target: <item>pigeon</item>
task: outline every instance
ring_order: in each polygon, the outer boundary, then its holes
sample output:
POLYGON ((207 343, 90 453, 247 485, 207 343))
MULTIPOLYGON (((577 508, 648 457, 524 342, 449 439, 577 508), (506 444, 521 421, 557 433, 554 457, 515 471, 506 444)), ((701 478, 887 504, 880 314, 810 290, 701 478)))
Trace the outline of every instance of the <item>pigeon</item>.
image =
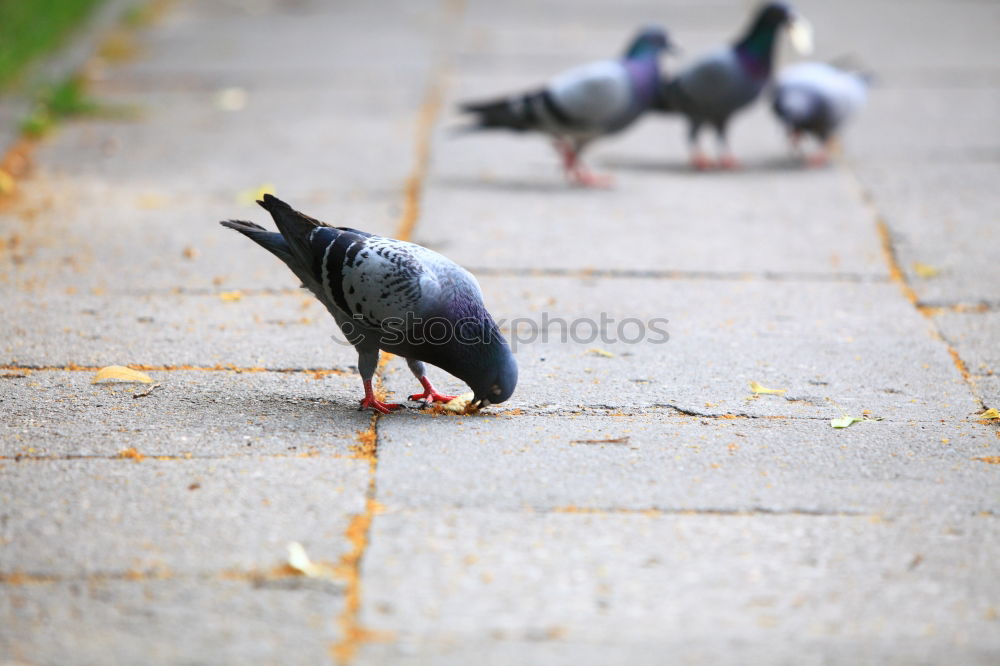
POLYGON ((803 134, 813 134, 821 144, 819 152, 809 157, 806 162, 817 167, 826 163, 837 132, 848 119, 863 107, 866 102, 869 76, 858 72, 844 70, 829 64, 817 62, 806 62, 787 67, 779 73, 772 97, 772 107, 774 112, 787 129, 793 148, 797 148, 803 134))
POLYGON ((365 392, 360 407, 387 413, 403 406, 380 401, 373 392, 372 381, 381 350, 403 357, 425 391, 410 396, 410 401, 447 402, 455 397, 438 393, 426 376, 425 363, 433 364, 466 382, 473 391, 472 406, 478 407, 505 402, 512 394, 517 382, 517 365, 506 340, 484 306, 482 292, 474 276, 442 255, 421 246, 345 227, 332 227, 299 212, 274 196, 266 193, 258 203, 270 213, 280 233, 268 230, 250 221, 226 220, 220 224, 240 232, 282 260, 311 292, 324 304, 359 355, 358 366, 365 392))
POLYGON ((674 50, 665 31, 656 26, 643 28, 631 42, 623 58, 594 62, 565 71, 549 81, 542 89, 483 102, 469 102, 461 104, 461 111, 475 115, 474 124, 466 129, 505 129, 520 132, 533 131, 550 135, 562 159, 564 171, 570 182, 585 186, 601 186, 609 184, 609 179, 590 173, 579 160, 583 149, 595 139, 621 131, 630 125, 655 102, 659 81, 659 57, 661 52, 674 50))
POLYGON ((731 46, 721 48, 701 58, 680 72, 673 79, 665 79, 654 107, 656 111, 682 114, 688 118, 692 165, 697 169, 709 168, 714 165, 699 148, 698 137, 702 126, 707 123, 713 127, 718 137, 720 152, 718 165, 724 168, 735 168, 739 165, 730 152, 726 136, 727 126, 731 116, 755 100, 771 78, 774 44, 779 28, 787 26, 794 46, 803 52, 811 49, 811 32, 807 22, 782 3, 770 3, 761 8, 746 33, 731 46))

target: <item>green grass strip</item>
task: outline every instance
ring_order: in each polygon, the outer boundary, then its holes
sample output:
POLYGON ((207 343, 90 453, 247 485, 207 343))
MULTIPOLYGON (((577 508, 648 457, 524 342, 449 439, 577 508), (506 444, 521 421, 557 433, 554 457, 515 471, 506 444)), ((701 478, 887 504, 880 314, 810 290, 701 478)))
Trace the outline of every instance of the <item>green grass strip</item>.
POLYGON ((30 62, 61 45, 73 28, 85 20, 102 0, 0 0, 0 90, 7 88, 16 81, 18 76, 30 62))

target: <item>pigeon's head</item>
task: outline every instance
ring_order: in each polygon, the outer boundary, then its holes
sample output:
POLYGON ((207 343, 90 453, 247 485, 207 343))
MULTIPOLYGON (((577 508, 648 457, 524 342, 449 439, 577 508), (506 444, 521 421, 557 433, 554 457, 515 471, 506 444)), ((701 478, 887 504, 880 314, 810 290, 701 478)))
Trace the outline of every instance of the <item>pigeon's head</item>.
POLYGON ((665 30, 658 26, 646 26, 639 31, 630 44, 626 52, 626 58, 634 58, 648 56, 656 56, 663 52, 676 52, 676 47, 670 40, 665 30))
POLYGON ((517 383, 518 373, 516 362, 505 342, 502 348, 495 356, 494 363, 483 372, 475 379, 468 382, 473 390, 474 395, 472 403, 479 407, 483 407, 504 402, 513 394, 517 383))
POLYGON ((498 329, 494 341, 486 343, 482 358, 485 362, 476 369, 475 376, 464 378, 473 392, 472 403, 479 407, 498 404, 509 399, 517 385, 517 362, 498 329))
POLYGON ((493 319, 487 313, 480 318, 469 318, 463 326, 458 344, 448 347, 448 358, 436 364, 466 382, 473 391, 473 404, 478 407, 501 403, 509 399, 516 387, 518 376, 517 364, 508 344, 493 319))
POLYGON ((755 46, 766 51, 770 51, 774 36, 780 28, 787 28, 793 46, 800 54, 809 54, 812 49, 812 31, 808 22, 799 14, 787 5, 780 2, 773 2, 765 5, 760 9, 742 43, 752 48, 755 46))
POLYGON ((768 26, 772 28, 777 28, 786 24, 791 20, 794 14, 790 7, 783 3, 775 2, 764 5, 759 12, 757 21, 762 25, 768 26))

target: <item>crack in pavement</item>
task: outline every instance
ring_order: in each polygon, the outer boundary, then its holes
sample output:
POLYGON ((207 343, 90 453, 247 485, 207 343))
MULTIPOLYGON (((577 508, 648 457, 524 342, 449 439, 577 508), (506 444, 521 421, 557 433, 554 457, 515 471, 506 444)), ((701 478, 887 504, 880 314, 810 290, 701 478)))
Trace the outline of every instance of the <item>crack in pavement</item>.
POLYGON ((855 168, 844 161, 842 168, 853 184, 861 202, 871 213, 881 245, 884 258, 888 266, 891 280, 898 285, 903 295, 930 324, 934 337, 944 343, 954 365, 965 382, 973 399, 981 409, 985 410, 986 406, 976 384, 971 377, 966 362, 962 359, 957 350, 945 336, 936 322, 932 313, 928 308, 921 307, 919 297, 907 278, 901 266, 887 219, 878 206, 873 191, 867 187, 855 168))

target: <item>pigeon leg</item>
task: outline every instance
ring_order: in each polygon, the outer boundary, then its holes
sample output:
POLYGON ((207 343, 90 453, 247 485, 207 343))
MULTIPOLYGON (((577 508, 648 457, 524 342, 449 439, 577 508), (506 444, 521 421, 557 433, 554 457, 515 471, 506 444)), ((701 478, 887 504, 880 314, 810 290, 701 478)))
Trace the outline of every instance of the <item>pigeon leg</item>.
POLYGON ((732 170, 740 168, 740 164, 733 155, 729 147, 726 132, 726 124, 723 122, 715 125, 719 149, 719 155, 718 164, 721 169, 732 170))
POLYGON ((556 138, 553 142, 554 147, 559 154, 562 161, 564 171, 568 176, 573 170, 576 159, 576 155, 571 145, 566 141, 560 138, 556 138))
POLYGON ((424 393, 410 395, 408 399, 412 401, 422 401, 430 403, 437 402, 448 402, 454 399, 455 396, 438 393, 430 382, 426 377, 424 363, 418 360, 407 358, 407 364, 414 375, 420 382, 424 389, 424 393))
POLYGON ((612 176, 596 174, 587 169, 579 158, 580 153, 586 143, 570 143, 565 144, 564 165, 566 176, 572 183, 586 187, 607 188, 613 184, 612 176))
POLYGON ((361 401, 359 409, 370 408, 387 415, 392 410, 404 408, 399 404, 382 402, 375 395, 372 385, 372 381, 379 357, 379 349, 370 350, 359 350, 358 368, 362 377, 365 395, 361 401))
POLYGON ((688 137, 690 152, 690 161, 692 168, 699 171, 703 171, 713 168, 713 163, 702 151, 699 145, 698 137, 701 127, 701 122, 691 122, 689 126, 689 133, 688 137))
POLYGON ((788 136, 790 151, 794 157, 801 158, 803 153, 802 148, 802 132, 797 129, 788 129, 788 136))
POLYGON ((826 166, 828 164, 829 160, 827 148, 823 146, 816 152, 808 156, 806 160, 808 166, 817 168, 826 166))
POLYGON ((835 140, 831 137, 827 136, 820 136, 820 147, 817 152, 809 156, 806 160, 807 165, 811 167, 818 168, 823 167, 828 165, 830 161, 830 156, 836 152, 835 140))

